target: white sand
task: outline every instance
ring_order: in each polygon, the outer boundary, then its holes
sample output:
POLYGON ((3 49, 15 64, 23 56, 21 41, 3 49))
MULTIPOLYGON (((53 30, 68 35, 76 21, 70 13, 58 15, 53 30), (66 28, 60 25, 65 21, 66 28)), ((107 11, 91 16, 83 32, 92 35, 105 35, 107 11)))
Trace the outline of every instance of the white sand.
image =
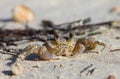
MULTIPOLYGON (((9 60, 10 56, 4 54, 0 54, 0 79, 106 79, 110 74, 115 75, 117 79, 120 79, 120 68, 119 70, 120 64, 120 52, 109 52, 111 49, 120 48, 120 40, 115 39, 116 36, 120 36, 120 31, 118 30, 108 30, 108 29, 101 35, 96 35, 96 39, 103 41, 106 45, 105 49, 102 53, 98 54, 91 53, 87 54, 82 54, 76 58, 71 58, 58 60, 50 61, 30 61, 26 60, 20 63, 24 69, 24 70, 21 75, 13 76, 9 76, 10 71, 11 69, 10 64, 11 66, 11 60, 9 60), (94 65, 86 71, 81 74, 80 73, 82 70, 90 64, 94 65), (92 75, 86 75, 89 69, 90 70, 94 68, 96 68, 92 75)), ((91 17, 93 21, 91 22, 101 22, 120 18, 120 16, 115 13, 111 13, 109 12, 111 8, 115 6, 120 4, 120 0, 72 0, 24 0, 0 0, 0 19, 9 18, 11 17, 11 9, 16 5, 21 3, 24 4, 28 5, 30 7, 35 11, 36 15, 36 22, 30 25, 37 27, 41 20, 44 19, 49 19, 57 23, 67 22, 75 20, 82 18, 91 17)), ((7 23, 7 27, 11 28, 16 25, 15 23, 11 22, 7 23)), ((17 24, 20 28, 22 26, 18 24, 17 24)), ((1 22, 1 24, 5 24, 3 23, 1 22)), ((97 49, 95 50, 99 50, 101 49, 97 49)))

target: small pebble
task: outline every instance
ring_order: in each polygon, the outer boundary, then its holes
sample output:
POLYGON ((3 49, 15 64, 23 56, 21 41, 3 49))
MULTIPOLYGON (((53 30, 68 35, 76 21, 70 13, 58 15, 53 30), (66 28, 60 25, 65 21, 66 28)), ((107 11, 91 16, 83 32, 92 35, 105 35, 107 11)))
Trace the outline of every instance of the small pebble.
POLYGON ((61 67, 64 65, 60 64, 60 68, 61 67))
POLYGON ((21 66, 17 63, 16 62, 13 66, 12 64, 12 71, 13 75, 18 75, 22 73, 23 71, 23 67, 21 66))
POLYGON ((114 75, 109 75, 107 79, 116 79, 114 75))
POLYGON ((57 65, 54 65, 54 69, 58 68, 57 67, 57 65))

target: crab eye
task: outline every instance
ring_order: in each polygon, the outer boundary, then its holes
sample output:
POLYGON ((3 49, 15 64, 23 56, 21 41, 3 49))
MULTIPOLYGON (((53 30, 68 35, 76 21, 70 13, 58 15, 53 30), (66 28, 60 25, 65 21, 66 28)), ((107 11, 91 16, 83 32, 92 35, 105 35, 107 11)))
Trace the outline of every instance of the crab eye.
POLYGON ((72 32, 70 32, 69 37, 69 39, 73 38, 73 36, 74 36, 72 32))
POLYGON ((67 41, 67 45, 71 46, 72 45, 74 44, 74 40, 72 39, 67 41))

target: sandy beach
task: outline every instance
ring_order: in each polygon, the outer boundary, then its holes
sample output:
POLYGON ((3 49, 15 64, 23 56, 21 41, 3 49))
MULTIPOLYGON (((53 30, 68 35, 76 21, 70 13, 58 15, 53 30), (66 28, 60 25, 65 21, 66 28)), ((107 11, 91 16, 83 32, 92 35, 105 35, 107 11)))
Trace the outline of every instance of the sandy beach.
MULTIPOLYGON (((104 27, 99 28, 95 31, 99 31, 101 30, 104 32, 101 34, 95 35, 96 40, 99 40, 103 42, 106 46, 104 50, 98 54, 94 53, 84 53, 79 55, 79 56, 71 58, 64 58, 59 60, 41 61, 25 60, 21 62, 20 63, 20 67, 21 66, 23 70, 22 71, 19 75, 14 76, 13 74, 11 77, 11 66, 14 62, 14 60, 11 55, 5 54, 0 53, 0 79, 107 79, 108 75, 113 75, 117 78, 115 79, 120 79, 120 68, 119 70, 120 64, 120 51, 112 51, 112 52, 109 50, 120 49, 120 39, 116 39, 116 37, 120 37, 120 29, 111 29, 104 27), (84 71, 85 67, 86 68, 89 67, 88 69, 84 71)), ((11 9, 20 4, 23 4, 29 7, 35 12, 36 16, 35 22, 30 24, 29 23, 30 27, 37 28, 39 27, 41 20, 50 20, 57 24, 74 21, 74 20, 83 19, 87 17, 89 17, 92 19, 91 23, 106 22, 104 21, 116 20, 120 19, 120 13, 118 13, 110 12, 112 8, 119 5, 120 7, 120 1, 118 0, 98 0, 100 1, 94 0, 34 0, 8 0, 0 0, 0 20, 6 19, 10 19, 12 17, 11 14, 11 9)), ((23 28, 25 27, 21 24, 13 22, 0 22, 0 26, 6 23, 6 27, 4 28, 23 28)), ((94 50, 99 51, 102 49, 102 46, 99 46, 94 50)))

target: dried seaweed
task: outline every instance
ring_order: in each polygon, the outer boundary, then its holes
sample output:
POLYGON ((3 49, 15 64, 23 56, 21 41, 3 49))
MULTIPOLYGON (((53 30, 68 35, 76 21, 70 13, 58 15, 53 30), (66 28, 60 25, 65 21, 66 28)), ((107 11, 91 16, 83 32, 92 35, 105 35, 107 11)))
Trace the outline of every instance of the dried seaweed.
MULTIPOLYGON (((41 26, 44 28, 42 29, 38 29, 38 30, 30 28, 27 24, 25 27, 27 28, 23 30, 15 29, 12 30, 8 29, 4 29, 2 28, 4 27, 0 28, 0 49, 1 49, 5 48, 4 49, 8 46, 13 45, 13 46, 17 46, 18 45, 14 42, 26 40, 31 41, 40 41, 44 42, 48 40, 49 39, 51 39, 47 37, 51 35, 53 36, 59 34, 59 35, 66 34, 71 32, 78 36, 78 35, 85 34, 85 32, 89 30, 89 31, 97 29, 104 26, 105 27, 109 27, 110 29, 113 25, 114 27, 117 22, 119 25, 118 21, 111 21, 99 23, 91 24, 86 24, 89 23, 91 20, 91 18, 86 18, 82 20, 82 19, 75 21, 66 23, 58 24, 59 25, 54 24, 52 21, 47 20, 43 20, 41 26)), ((119 28, 119 26, 115 27, 113 28, 119 28)), ((89 36, 93 35, 95 34, 89 34, 89 36)), ((100 33, 94 33, 97 34, 102 34, 100 33)))

